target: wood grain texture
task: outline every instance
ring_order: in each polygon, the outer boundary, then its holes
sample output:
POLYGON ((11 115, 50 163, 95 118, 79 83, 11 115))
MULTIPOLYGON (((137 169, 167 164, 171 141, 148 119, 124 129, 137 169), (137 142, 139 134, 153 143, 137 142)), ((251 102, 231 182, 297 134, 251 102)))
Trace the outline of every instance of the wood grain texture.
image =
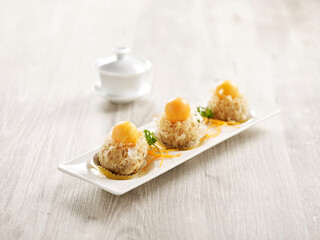
POLYGON ((320 128, 318 123, 320 98, 320 2, 316 0, 265 0, 141 1, 73 1, 36 1, 2 0, 0 4, 0 225, 0 239, 320 239, 320 128), (267 102, 281 108, 281 114, 215 147, 161 176, 122 196, 114 196, 96 187, 57 171, 57 165, 101 144, 111 127, 118 121, 129 120, 139 126, 150 121, 154 114, 162 111, 165 101, 174 96, 185 96, 190 102, 209 97, 208 89, 222 79, 232 79, 238 83, 251 102, 267 102), (98 57, 109 55, 112 47, 120 45, 131 46, 134 55, 147 57, 153 62, 153 68, 149 76, 154 88, 149 95, 127 105, 114 105, 96 96, 92 88, 98 76, 90 64, 98 57))

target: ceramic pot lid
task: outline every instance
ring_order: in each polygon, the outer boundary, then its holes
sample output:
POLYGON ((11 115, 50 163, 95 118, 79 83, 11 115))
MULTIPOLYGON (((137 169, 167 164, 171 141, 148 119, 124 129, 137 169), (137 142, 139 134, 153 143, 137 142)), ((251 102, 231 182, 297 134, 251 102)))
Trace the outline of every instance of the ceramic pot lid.
POLYGON ((98 66, 99 70, 107 74, 118 75, 132 75, 141 74, 147 71, 148 71, 151 66, 151 64, 148 60, 140 58, 138 58, 128 55, 129 51, 130 53, 130 48, 124 47, 118 47, 113 49, 113 51, 116 55, 115 56, 111 56, 100 60, 98 64, 98 66))

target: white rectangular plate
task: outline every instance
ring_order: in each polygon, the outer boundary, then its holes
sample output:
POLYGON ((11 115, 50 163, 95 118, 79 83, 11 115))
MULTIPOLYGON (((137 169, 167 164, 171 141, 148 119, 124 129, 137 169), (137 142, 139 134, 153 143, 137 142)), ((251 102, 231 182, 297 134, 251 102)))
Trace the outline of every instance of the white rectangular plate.
MULTIPOLYGON (((161 167, 157 167, 160 160, 154 161, 156 162, 156 166, 146 174, 129 180, 114 180, 106 178, 95 170, 90 163, 93 157, 99 150, 100 146, 86 153, 58 166, 58 169, 63 172, 97 186, 115 195, 121 195, 151 180, 190 159, 208 149, 238 134, 252 126, 262 121, 275 115, 281 111, 279 110, 275 110, 271 106, 262 105, 254 108, 255 117, 240 125, 239 128, 229 127, 223 127, 221 133, 216 137, 207 139, 203 144, 193 149, 185 151, 179 151, 182 155, 176 158, 165 159, 161 167)), ((141 130, 146 129, 154 132, 155 128, 153 121, 140 127, 141 130)))

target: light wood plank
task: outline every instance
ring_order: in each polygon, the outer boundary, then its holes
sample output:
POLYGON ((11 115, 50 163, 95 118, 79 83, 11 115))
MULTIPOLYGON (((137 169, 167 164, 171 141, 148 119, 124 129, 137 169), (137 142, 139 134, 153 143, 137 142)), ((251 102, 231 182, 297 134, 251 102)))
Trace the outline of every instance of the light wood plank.
POLYGON ((12 1, 2 0, 0 4, 0 183, 0 239, 240 239, 318 239, 320 235, 320 158, 319 145, 320 128, 316 122, 319 117, 320 61, 320 4, 318 0, 224 1, 88 1, 12 1), (207 151, 167 173, 120 197, 114 196, 95 187, 57 171, 57 165, 101 144, 112 126, 118 121, 129 120, 139 126, 150 121, 154 114, 162 111, 167 99, 177 96, 185 96, 190 102, 209 98, 209 89, 222 79, 232 79, 238 83, 253 105, 257 102, 267 102, 282 109, 282 114, 207 151), (133 54, 149 58, 154 65, 149 76, 153 89, 149 95, 127 105, 114 105, 96 96, 92 87, 99 77, 91 65, 94 59, 111 54, 110 49, 118 44, 132 47, 133 54))

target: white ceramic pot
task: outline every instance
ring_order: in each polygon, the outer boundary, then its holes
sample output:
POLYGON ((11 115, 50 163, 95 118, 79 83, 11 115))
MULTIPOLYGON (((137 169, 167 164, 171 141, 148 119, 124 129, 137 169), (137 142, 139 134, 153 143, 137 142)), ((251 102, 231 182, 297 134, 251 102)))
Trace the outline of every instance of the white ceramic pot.
POLYGON ((135 96, 140 90, 144 82, 145 82, 146 74, 151 68, 151 62, 145 59, 133 57, 129 55, 130 49, 125 47, 118 47, 113 50, 116 55, 105 58, 101 58, 96 61, 95 64, 96 67, 99 72, 101 82, 99 87, 99 91, 104 93, 108 96, 124 97, 129 96, 135 96))

